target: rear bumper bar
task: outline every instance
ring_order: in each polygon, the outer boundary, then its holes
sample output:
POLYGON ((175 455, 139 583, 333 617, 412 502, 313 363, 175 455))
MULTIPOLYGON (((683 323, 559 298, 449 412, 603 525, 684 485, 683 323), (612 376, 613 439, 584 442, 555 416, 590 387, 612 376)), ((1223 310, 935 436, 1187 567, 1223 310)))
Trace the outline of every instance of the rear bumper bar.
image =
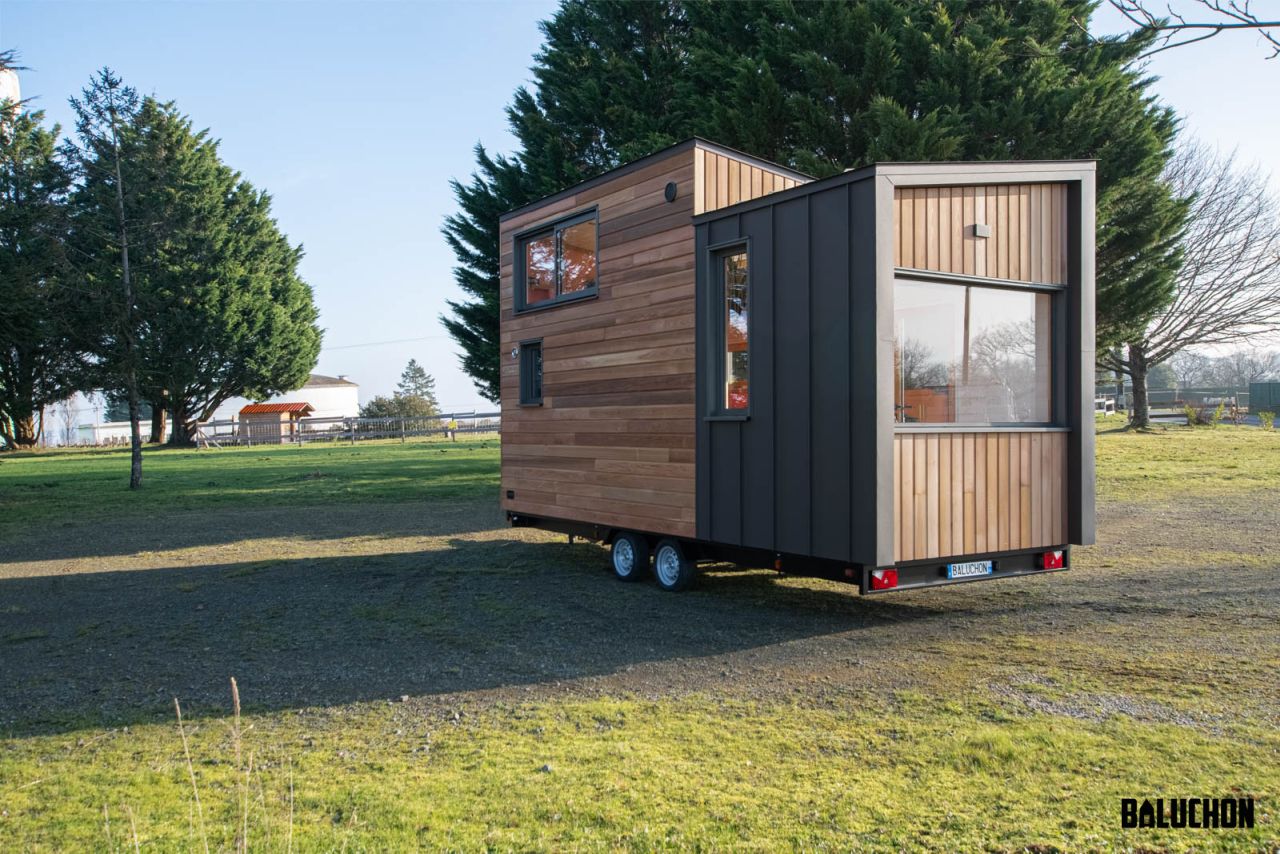
POLYGON ((1010 552, 938 559, 899 564, 888 569, 897 569, 898 584, 890 589, 872 589, 871 574, 875 567, 863 567, 860 582, 860 592, 865 595, 879 594, 926 587, 949 585, 1058 572, 1069 569, 1071 565, 1070 547, 1064 545, 1027 552, 1010 552), (947 564, 972 560, 991 560, 993 564, 992 574, 966 578, 952 579, 947 577, 947 564), (1040 567, 1041 555, 1050 550, 1061 550, 1063 554, 1063 564, 1061 568, 1045 569, 1040 567))

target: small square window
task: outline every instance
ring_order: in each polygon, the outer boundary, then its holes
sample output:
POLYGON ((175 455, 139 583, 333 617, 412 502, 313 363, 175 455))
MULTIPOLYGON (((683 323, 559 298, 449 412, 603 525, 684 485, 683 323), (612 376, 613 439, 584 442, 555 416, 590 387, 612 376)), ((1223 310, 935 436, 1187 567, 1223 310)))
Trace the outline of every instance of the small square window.
POLYGON ((543 370, 541 341, 521 342, 520 349, 520 405, 542 405, 542 382, 543 370))

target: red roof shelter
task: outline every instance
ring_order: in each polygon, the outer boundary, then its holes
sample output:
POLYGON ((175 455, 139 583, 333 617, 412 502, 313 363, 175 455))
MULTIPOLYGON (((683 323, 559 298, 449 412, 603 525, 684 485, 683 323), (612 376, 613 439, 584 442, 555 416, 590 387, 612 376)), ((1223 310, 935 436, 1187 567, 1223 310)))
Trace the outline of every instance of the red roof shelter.
POLYGON ((299 420, 313 412, 314 408, 308 403, 257 403, 246 405, 239 411, 241 440, 249 444, 264 443, 276 444, 290 441, 300 429, 299 420))

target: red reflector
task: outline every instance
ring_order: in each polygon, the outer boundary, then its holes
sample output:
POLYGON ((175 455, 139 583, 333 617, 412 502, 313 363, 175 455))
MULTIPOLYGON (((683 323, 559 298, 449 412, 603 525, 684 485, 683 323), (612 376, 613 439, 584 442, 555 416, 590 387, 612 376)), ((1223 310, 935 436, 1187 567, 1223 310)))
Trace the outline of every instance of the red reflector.
POLYGON ((878 569, 871 572, 871 589, 876 590, 883 590, 895 588, 898 584, 898 573, 897 569, 878 569))
POLYGON ((1042 569, 1058 569, 1064 567, 1064 552, 1061 550, 1055 550, 1040 554, 1040 564, 1042 569))

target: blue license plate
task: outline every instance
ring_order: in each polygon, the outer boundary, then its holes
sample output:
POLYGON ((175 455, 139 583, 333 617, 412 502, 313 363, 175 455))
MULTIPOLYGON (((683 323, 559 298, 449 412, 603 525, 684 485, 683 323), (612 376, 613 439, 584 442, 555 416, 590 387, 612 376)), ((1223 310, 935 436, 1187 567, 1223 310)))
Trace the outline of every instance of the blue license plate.
POLYGON ((947 578, 952 579, 959 579, 985 576, 993 573, 993 560, 982 560, 947 564, 947 578))

